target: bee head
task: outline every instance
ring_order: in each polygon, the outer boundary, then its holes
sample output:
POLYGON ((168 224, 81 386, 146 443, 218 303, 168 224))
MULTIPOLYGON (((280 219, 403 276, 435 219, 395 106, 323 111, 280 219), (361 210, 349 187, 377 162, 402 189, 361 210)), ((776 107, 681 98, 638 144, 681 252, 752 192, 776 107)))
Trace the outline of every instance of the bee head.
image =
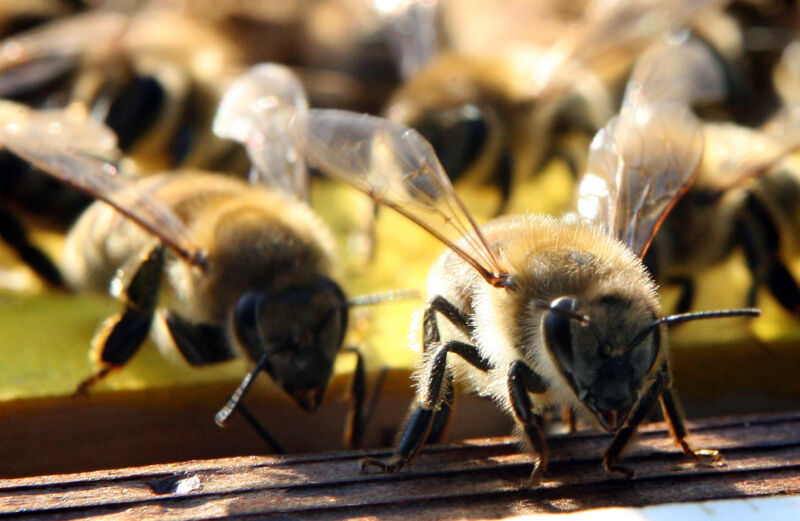
POLYGON ((347 304, 344 294, 336 283, 325 277, 319 277, 308 284, 291 286, 277 292, 247 293, 238 299, 233 318, 233 329, 238 342, 252 360, 258 361, 265 357, 264 368, 274 381, 305 410, 312 411, 318 407, 332 373, 334 362, 343 340, 347 325, 347 304))
POLYGON ((622 427, 644 388, 646 378, 653 367, 659 352, 661 339, 658 328, 648 328, 655 320, 654 313, 641 306, 635 306, 625 298, 607 296, 585 304, 572 297, 558 297, 549 304, 542 320, 546 349, 554 363, 580 401, 591 411, 605 430, 615 431, 622 427))

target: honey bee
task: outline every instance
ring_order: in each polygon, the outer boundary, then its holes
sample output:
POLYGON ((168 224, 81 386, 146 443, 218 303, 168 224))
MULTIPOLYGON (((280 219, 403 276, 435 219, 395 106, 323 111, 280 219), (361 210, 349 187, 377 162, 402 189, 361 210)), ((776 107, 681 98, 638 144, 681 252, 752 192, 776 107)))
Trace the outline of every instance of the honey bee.
POLYGON ((454 378, 478 394, 489 397, 512 416, 534 461, 531 480, 538 483, 548 463, 547 443, 536 417, 548 407, 561 404, 616 435, 602 457, 605 470, 631 476, 633 471, 618 464, 619 456, 658 400, 676 444, 692 459, 712 463, 720 456, 713 450, 692 450, 676 394, 672 387, 668 359, 667 325, 699 319, 758 314, 758 310, 745 309, 662 316, 655 285, 641 260, 662 220, 693 179, 703 153, 702 127, 693 113, 661 84, 630 84, 621 113, 600 130, 592 142, 587 171, 580 185, 577 214, 560 219, 529 214, 501 217, 479 227, 458 198, 431 145, 417 131, 388 120, 341 111, 314 110, 296 115, 292 125, 302 151, 313 165, 411 219, 450 248, 434 264, 428 279, 429 299, 420 322, 424 357, 415 375, 418 387, 415 405, 390 459, 364 459, 362 468, 393 472, 411 463, 426 440, 438 437, 451 408, 454 378))
POLYGON ((543 47, 520 44, 497 48, 495 53, 440 53, 405 83, 391 99, 383 114, 388 118, 416 129, 431 143, 451 179, 469 179, 481 183, 491 183, 500 189, 503 212, 518 183, 534 175, 553 157, 563 158, 575 177, 582 172, 590 139, 614 114, 617 94, 636 56, 652 42, 697 16, 705 7, 705 2, 671 2, 667 4, 635 0, 620 2, 589 2, 581 16, 559 33, 559 38, 543 47))
POLYGON ((95 118, 102 120, 118 134, 121 150, 151 167, 171 168, 179 166, 217 168, 220 161, 236 147, 216 137, 209 131, 215 108, 228 85, 244 67, 239 51, 208 24, 182 16, 175 10, 151 8, 128 14, 103 10, 90 11, 55 21, 12 36, 1 43, 4 52, 0 56, 0 95, 35 106, 54 107, 77 103, 85 105, 95 118))
POLYGON ((752 281, 746 298, 748 305, 755 305, 758 289, 764 286, 785 310, 795 314, 800 313, 800 286, 785 262, 799 251, 796 238, 800 220, 795 204, 800 192, 800 170, 791 156, 800 146, 800 128, 792 86, 798 67, 792 63, 797 49, 790 45, 786 50, 780 66, 776 71, 776 87, 784 98, 784 106, 767 124, 759 128, 744 127, 733 123, 709 123, 705 125, 706 153, 704 164, 697 179, 667 218, 645 260, 657 280, 662 283, 679 285, 681 289, 675 311, 682 312, 691 309, 695 291, 694 278, 698 271, 720 264, 738 248, 743 250, 752 281))
MULTIPOLYGON (((239 56, 234 47, 201 22, 181 17, 175 12, 162 9, 149 9, 133 14, 96 10, 62 18, 14 35, 0 42, 0 95, 37 107, 50 108, 80 106, 115 131, 119 148, 144 171, 188 167, 246 173, 246 159, 238 146, 211 133, 211 121, 222 94, 240 66, 239 56)), ((5 171, 0 187, 0 197, 8 210, 3 210, 0 235, 44 281, 55 287, 63 287, 63 280, 56 267, 30 238, 22 222, 32 215, 36 223, 58 231, 64 230, 90 203, 91 199, 52 179, 10 154, 2 153, 0 157, 5 171)))
MULTIPOLYGON (((277 452, 282 448, 240 402, 257 375, 263 370, 302 408, 311 412, 319 407, 337 355, 343 352, 356 355, 352 413, 347 425, 348 442, 357 443, 362 433, 365 378, 363 356, 356 347, 342 347, 351 304, 332 277, 335 269, 334 242, 329 229, 312 211, 302 196, 288 188, 305 184, 286 183, 273 187, 251 184, 237 178, 193 170, 186 170, 130 180, 112 163, 100 160, 87 145, 97 147, 97 134, 114 137, 111 132, 97 120, 58 120, 59 111, 39 112, 16 105, 20 113, 0 127, 0 141, 9 150, 57 178, 102 200, 91 205, 67 234, 62 272, 72 288, 89 291, 108 290, 124 303, 124 311, 106 320, 92 342, 92 358, 99 370, 78 385, 76 394, 84 393, 110 373, 123 367, 151 332, 159 348, 176 351, 192 366, 203 366, 244 356, 255 365, 216 419, 221 426, 235 409, 239 409, 277 452), (42 120, 56 122, 60 125, 42 125, 42 120)), ((218 125, 220 131, 250 127, 246 134, 251 151, 272 142, 255 136, 266 104, 277 98, 262 81, 255 89, 233 90, 218 125)), ((241 87, 265 77, 251 74, 238 80, 241 87)), ((286 176, 299 172, 285 169, 286 176)))

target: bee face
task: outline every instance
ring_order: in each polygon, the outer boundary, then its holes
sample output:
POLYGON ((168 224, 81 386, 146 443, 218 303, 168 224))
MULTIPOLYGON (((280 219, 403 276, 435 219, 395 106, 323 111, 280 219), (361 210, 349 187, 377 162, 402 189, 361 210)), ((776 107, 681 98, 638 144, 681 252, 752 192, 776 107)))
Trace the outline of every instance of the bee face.
POLYGON ((305 410, 312 411, 319 406, 326 386, 332 373, 334 362, 341 345, 347 325, 346 300, 339 286, 328 278, 319 278, 310 284, 291 286, 279 292, 249 293, 238 299, 233 318, 235 335, 250 358, 257 361, 267 353, 266 370, 277 384, 305 410))
POLYGON ((646 378, 654 366, 660 351, 660 339, 656 333, 649 333, 641 339, 641 334, 656 317, 653 313, 634 314, 631 310, 636 309, 626 298, 606 296, 586 304, 575 298, 566 296, 555 299, 542 319, 545 347, 557 368, 577 397, 591 412, 605 429, 612 432, 618 430, 624 423, 629 413, 638 400, 646 378), (576 319, 574 313, 592 318, 591 322, 585 325, 576 319))

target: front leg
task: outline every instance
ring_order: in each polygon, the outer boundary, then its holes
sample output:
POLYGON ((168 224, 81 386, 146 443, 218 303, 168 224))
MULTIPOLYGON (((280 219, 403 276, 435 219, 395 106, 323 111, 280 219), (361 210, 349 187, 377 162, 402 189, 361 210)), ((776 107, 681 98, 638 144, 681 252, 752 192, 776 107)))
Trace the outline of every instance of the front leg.
POLYGON ((693 450, 688 444, 685 439, 688 433, 678 401, 670 382, 668 382, 661 393, 660 400, 663 415, 673 438, 685 454, 697 462, 702 464, 711 465, 717 464, 721 462, 721 457, 718 450, 712 449, 705 449, 693 450))
POLYGON ((364 405, 366 389, 366 376, 363 355, 357 347, 352 346, 344 349, 344 351, 355 355, 356 359, 356 364, 353 373, 353 378, 350 395, 352 401, 345 424, 344 442, 347 447, 354 448, 359 446, 362 440, 365 428, 364 405))
MULTIPOLYGON (((423 317, 423 353, 428 353, 440 343, 440 334, 437 316, 441 314, 452 324, 456 326, 466 337, 471 338, 471 331, 467 318, 458 308, 441 296, 436 296, 427 303, 423 317)), ((440 441, 447 429, 455 398, 455 390, 452 384, 452 375, 447 371, 442 389, 440 403, 434 414, 430 431, 426 439, 428 443, 436 443, 440 441)), ((413 410, 409 413, 413 415, 413 410)))
POLYGON ((0 207, 0 239, 15 251, 23 262, 29 267, 45 282, 52 287, 58 289, 66 289, 66 285, 59 269, 45 252, 31 242, 29 235, 23 224, 12 212, 0 207))
POLYGON ((633 470, 616 464, 617 460, 635 433, 639 425, 645 420, 665 386, 668 375, 666 363, 658 372, 653 383, 644 393, 636 404, 624 426, 617 432, 610 445, 604 453, 602 463, 606 471, 610 473, 619 473, 630 479, 635 475, 633 470))
POLYGON ((84 395, 94 385, 106 377, 110 372, 123 366, 137 351, 149 333, 154 313, 164 262, 164 255, 162 246, 156 246, 141 257, 134 259, 118 271, 117 275, 111 285, 117 297, 125 303, 124 311, 106 320, 92 341, 92 357, 95 364, 99 369, 93 374, 82 381, 76 388, 73 395, 84 395))
POLYGON ((362 472, 372 467, 384 472, 394 472, 411 463, 418 453, 427 438, 434 423, 434 419, 442 400, 442 387, 447 371, 447 355, 451 352, 457 354, 467 362, 479 370, 486 372, 493 368, 492 364, 480 353, 476 346, 455 340, 451 340, 440 345, 424 362, 422 375, 420 379, 421 392, 417 400, 417 405, 408 420, 393 455, 386 461, 373 458, 366 458, 362 460, 362 472))
POLYGON ((536 373, 524 361, 518 360, 511 364, 508 376, 508 388, 510 401, 515 419, 523 430, 529 450, 535 458, 530 480, 532 486, 538 485, 547 466, 549 453, 546 440, 538 422, 537 417, 532 410, 532 405, 529 394, 531 392, 539 394, 547 391, 547 385, 541 376, 536 373))
POLYGON ((161 319, 166 327, 172 342, 181 354, 186 362, 195 367, 220 363, 234 359, 236 354, 231 347, 224 327, 214 324, 193 322, 174 311, 169 310, 159 313, 161 319))

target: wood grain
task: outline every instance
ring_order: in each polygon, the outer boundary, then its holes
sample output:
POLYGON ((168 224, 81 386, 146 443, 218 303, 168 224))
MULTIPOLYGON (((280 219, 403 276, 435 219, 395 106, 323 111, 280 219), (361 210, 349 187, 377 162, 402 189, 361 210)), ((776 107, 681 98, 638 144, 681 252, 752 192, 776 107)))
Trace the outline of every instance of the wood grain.
POLYGON ((645 426, 623 462, 637 472, 633 480, 606 474, 600 466, 600 456, 611 436, 597 432, 550 436, 552 458, 549 472, 539 488, 529 488, 527 479, 531 466, 512 438, 485 438, 452 445, 427 447, 410 468, 393 475, 360 473, 358 460, 365 455, 382 456, 388 451, 351 451, 276 457, 260 456, 195 461, 74 474, 0 480, 0 517, 12 516, 22 519, 225 519, 294 517, 318 520, 353 519, 481 519, 540 512, 567 512, 604 506, 637 506, 674 502, 800 493, 800 413, 703 420, 692 425, 691 443, 696 447, 720 448, 725 463, 715 466, 701 466, 688 461, 670 439, 662 423, 645 426))

